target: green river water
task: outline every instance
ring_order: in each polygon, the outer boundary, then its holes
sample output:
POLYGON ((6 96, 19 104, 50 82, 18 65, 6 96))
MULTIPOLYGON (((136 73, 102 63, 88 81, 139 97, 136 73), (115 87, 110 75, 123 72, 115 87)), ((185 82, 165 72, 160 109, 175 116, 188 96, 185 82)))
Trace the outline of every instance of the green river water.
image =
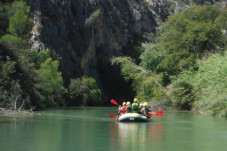
POLYGON ((116 107, 95 107, 93 108, 81 108, 59 109, 55 109, 39 112, 35 112, 33 117, 20 119, 6 118, 0 118, 0 151, 227 151, 227 119, 217 118, 202 115, 188 112, 165 112, 164 117, 154 116, 152 121, 145 123, 116 123, 113 119, 108 117, 108 113, 116 113, 116 107))

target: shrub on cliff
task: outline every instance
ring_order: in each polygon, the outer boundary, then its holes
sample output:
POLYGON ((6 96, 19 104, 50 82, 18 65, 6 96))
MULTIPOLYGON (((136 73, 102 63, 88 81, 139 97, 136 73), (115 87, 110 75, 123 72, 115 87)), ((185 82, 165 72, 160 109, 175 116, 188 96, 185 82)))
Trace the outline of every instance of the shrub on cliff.
POLYGON ((9 12, 10 16, 9 19, 9 23, 8 30, 11 34, 23 37, 28 35, 28 32, 30 29, 32 21, 29 17, 29 15, 30 7, 26 5, 26 2, 20 1, 14 1, 11 5, 9 12))

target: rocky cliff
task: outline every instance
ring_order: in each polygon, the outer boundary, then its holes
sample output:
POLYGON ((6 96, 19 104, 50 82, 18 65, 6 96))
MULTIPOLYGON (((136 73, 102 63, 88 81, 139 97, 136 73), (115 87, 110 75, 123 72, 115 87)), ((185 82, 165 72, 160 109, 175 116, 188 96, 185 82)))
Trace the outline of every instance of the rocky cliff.
POLYGON ((31 41, 30 39, 31 48, 36 50, 47 49, 49 50, 52 56, 60 61, 60 66, 66 85, 69 81, 69 79, 85 74, 93 76, 99 81, 102 88, 105 92, 106 96, 113 97, 128 95, 132 97, 133 93, 128 85, 125 86, 124 81, 119 75, 118 70, 112 68, 109 63, 109 59, 114 56, 125 55, 132 54, 132 47, 136 42, 146 40, 149 34, 155 31, 156 28, 162 20, 166 18, 166 4, 161 0, 27 0, 27 1, 31 8, 31 15, 33 18, 33 27, 31 33, 31 41), (130 90, 127 92, 124 90, 130 90))

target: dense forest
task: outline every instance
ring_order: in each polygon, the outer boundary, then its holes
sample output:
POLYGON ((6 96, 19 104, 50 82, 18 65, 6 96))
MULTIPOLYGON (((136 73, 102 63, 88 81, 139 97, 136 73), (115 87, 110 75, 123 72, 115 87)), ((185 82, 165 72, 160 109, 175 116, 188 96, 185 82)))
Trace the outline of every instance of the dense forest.
MULTIPOLYGON (((225 60, 227 57, 226 51, 227 47, 227 10, 217 6, 208 3, 201 5, 191 5, 184 9, 170 15, 166 21, 159 26, 148 41, 143 42, 135 48, 136 52, 140 52, 136 59, 126 56, 114 57, 110 60, 113 67, 118 67, 126 81, 130 81, 138 99, 153 102, 161 101, 168 106, 173 106, 178 109, 187 110, 194 110, 218 116, 227 116, 227 100, 226 96, 227 78, 227 64, 225 60)), ((94 77, 83 75, 74 79, 70 79, 69 83, 64 83, 60 67, 60 62, 54 53, 48 49, 37 51, 31 49, 29 41, 30 33, 32 30, 32 20, 30 17, 30 8, 25 1, 16 1, 13 0, 0 2, 0 102, 0 108, 4 108, 16 110, 34 108, 44 108, 58 106, 102 105, 100 101, 102 98, 102 91, 94 77)))
POLYGON ((0 9, 0 93, 0 107, 14 110, 26 108, 43 108, 56 106, 77 105, 84 105, 99 101, 101 98, 101 92, 96 83, 95 78, 84 76, 71 80, 70 84, 66 87, 63 82, 62 75, 59 69, 59 61, 52 56, 49 50, 33 51, 29 46, 29 33, 32 29, 32 21, 29 16, 30 9, 25 1, 14 1, 1 2, 0 9))

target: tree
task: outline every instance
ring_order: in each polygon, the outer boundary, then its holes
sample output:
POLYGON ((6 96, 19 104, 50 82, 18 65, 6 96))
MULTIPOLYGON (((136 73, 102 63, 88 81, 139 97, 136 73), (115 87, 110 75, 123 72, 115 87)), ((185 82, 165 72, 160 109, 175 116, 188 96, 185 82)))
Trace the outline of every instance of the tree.
POLYGON ((159 72, 162 70, 159 67, 160 62, 161 62, 164 57, 163 54, 163 50, 159 50, 162 48, 160 48, 156 45, 152 43, 143 43, 142 45, 142 49, 144 50, 142 54, 140 56, 141 61, 140 66, 144 67, 145 69, 152 70, 154 72, 159 72))
POLYGON ((195 110, 213 115, 222 116, 227 117, 227 101, 226 96, 227 78, 226 80, 227 72, 227 65, 226 61, 227 57, 226 51, 224 54, 212 54, 209 58, 198 61, 198 70, 185 71, 180 74, 177 79, 173 81, 171 90, 172 92, 171 96, 176 103, 186 103, 195 110))
POLYGON ((1 58, 0 63, 0 92, 1 92, 0 97, 0 106, 2 107, 6 107, 11 103, 10 100, 10 90, 12 86, 11 83, 11 81, 13 81, 12 77, 11 79, 11 75, 15 72, 15 62, 8 60, 3 62, 1 58))
POLYGON ((196 99, 195 92, 194 88, 190 81, 191 79, 195 74, 195 72, 186 70, 176 77, 174 77, 172 78, 172 82, 169 86, 168 84, 168 95, 171 99, 173 106, 174 106, 178 109, 183 110, 191 110, 196 99))
MULTIPOLYGON (((146 100, 150 101, 151 100, 155 100, 160 99, 165 100, 167 96, 166 95, 166 91, 164 87, 162 85, 162 80, 163 74, 158 74, 148 69, 146 69, 140 66, 135 64, 131 58, 127 57, 114 57, 116 58, 112 58, 111 63, 112 61, 112 65, 120 65, 121 74, 122 74, 126 81, 131 80, 132 80, 132 87, 137 93, 137 97, 141 100, 146 100)), ((149 63, 146 64, 149 65, 149 63)))
POLYGON ((10 34, 6 34, 4 35, 0 38, 0 42, 3 46, 7 48, 13 53, 15 53, 15 55, 20 51, 18 50, 26 49, 27 44, 25 40, 17 36, 15 36, 10 34))
POLYGON ((26 5, 26 2, 22 1, 14 1, 11 5, 9 13, 10 13, 9 21, 9 25, 8 29, 9 33, 13 34, 14 35, 22 37, 26 37, 31 26, 32 21, 31 20, 28 15, 30 10, 30 7, 26 5))
POLYGON ((101 90, 99 89, 97 84, 94 78, 85 76, 80 77, 82 78, 72 79, 70 82, 69 88, 69 92, 70 98, 71 98, 73 102, 72 104, 77 105, 87 105, 90 101, 90 104, 98 104, 101 99, 101 90))
POLYGON ((227 78, 226 80, 227 72, 227 65, 226 61, 227 57, 227 53, 225 51, 224 55, 222 54, 216 54, 211 56, 206 60, 202 60, 198 62, 199 68, 200 69, 196 72, 195 76, 191 77, 191 83, 193 86, 195 90, 195 95, 196 95, 198 99, 195 104, 194 108, 195 108, 201 111, 204 111, 213 115, 223 116, 227 117, 227 101, 226 96, 227 78))
POLYGON ((59 101, 61 101, 61 96, 63 95, 64 91, 63 82, 61 74, 58 70, 59 66, 59 62, 56 60, 53 61, 51 58, 47 58, 44 62, 41 63, 39 68, 36 71, 35 69, 36 77, 36 81, 35 87, 38 91, 39 92, 41 97, 41 101, 44 106, 54 106, 59 105, 59 101))
MULTIPOLYGON (((192 6, 184 10, 169 17, 167 21, 159 28, 158 33, 157 43, 158 47, 162 48, 164 57, 159 66, 167 71, 167 75, 177 75, 182 71, 191 67, 196 68, 196 60, 202 58, 206 56, 208 52, 213 53, 223 51, 225 46, 225 39, 223 33, 222 35, 222 30, 221 26, 217 26, 215 20, 221 16, 223 11, 219 8, 211 5, 206 5, 202 6, 192 6)), ((225 18, 222 22, 226 22, 225 18)), ((221 21, 219 18, 219 22, 221 21)))

